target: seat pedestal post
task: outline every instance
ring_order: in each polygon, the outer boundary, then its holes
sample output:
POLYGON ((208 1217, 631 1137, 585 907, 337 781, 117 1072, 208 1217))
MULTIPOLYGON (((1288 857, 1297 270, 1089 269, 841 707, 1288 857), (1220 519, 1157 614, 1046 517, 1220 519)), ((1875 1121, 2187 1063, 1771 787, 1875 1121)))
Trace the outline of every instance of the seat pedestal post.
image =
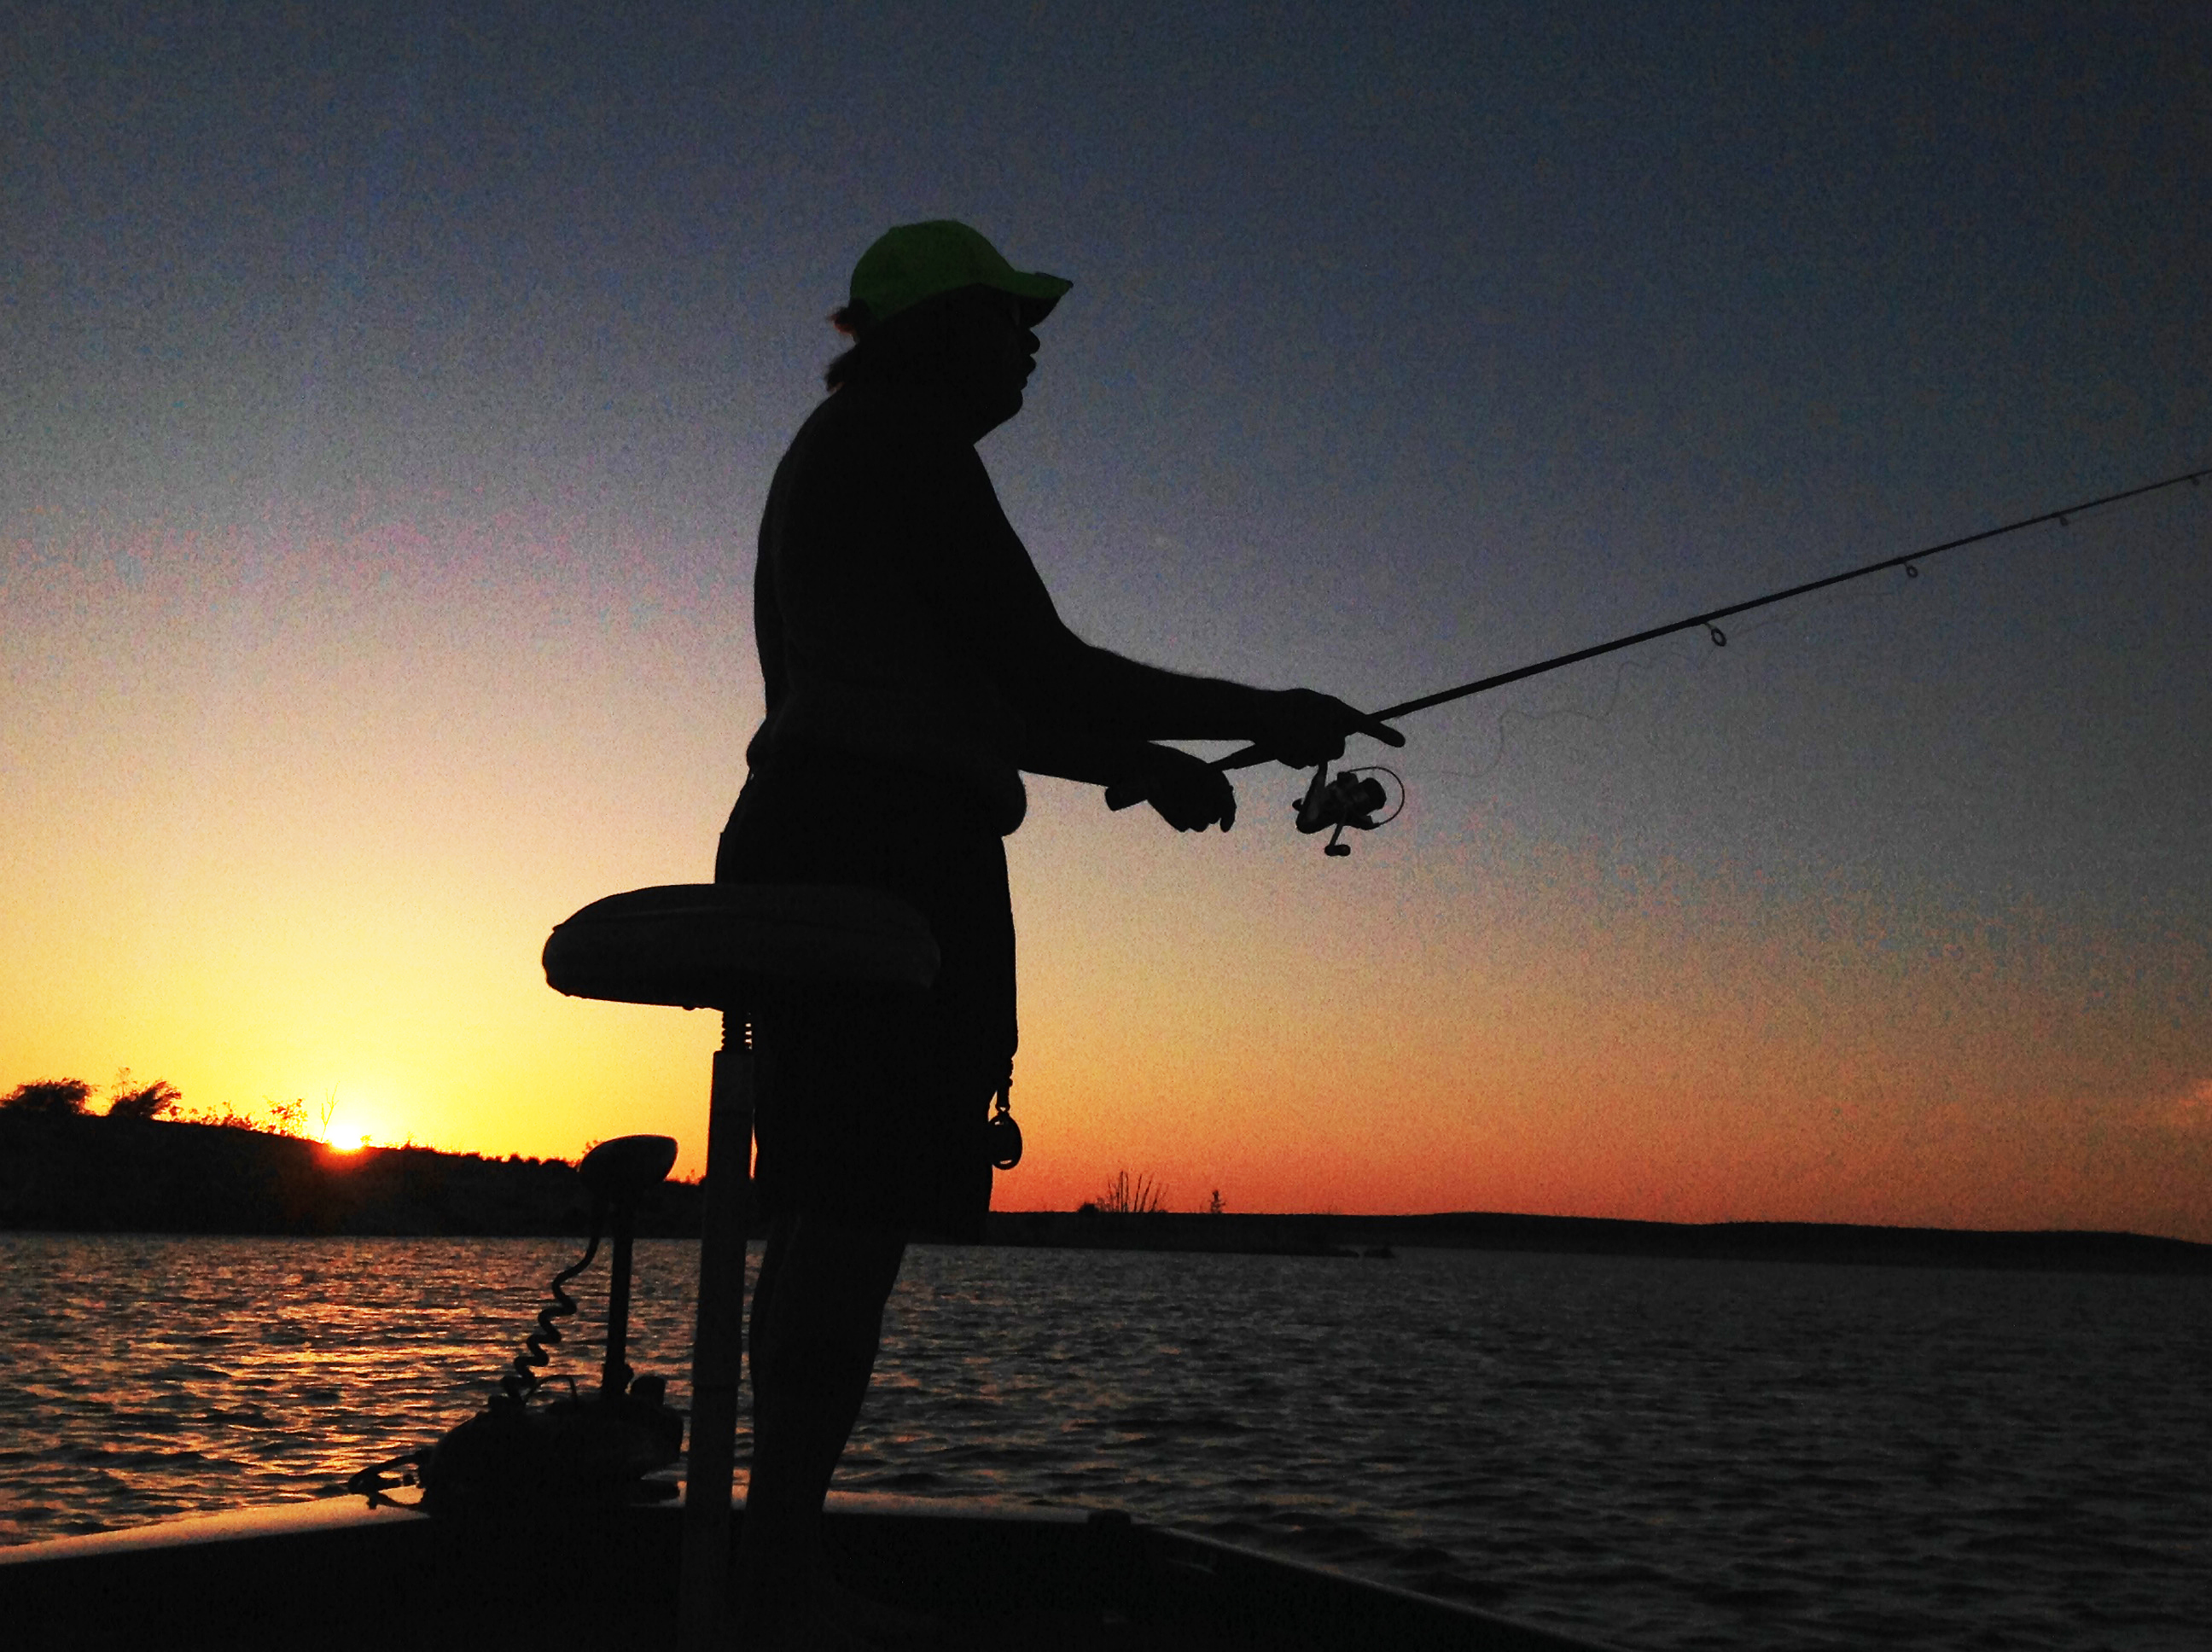
POLYGON ((740 1372, 755 1092, 755 1060, 744 1016, 725 1011, 723 1046, 714 1057, 699 1278, 678 1604, 679 1643, 684 1652, 719 1652, 723 1643, 731 1563, 731 1499, 740 1372))
POLYGON ((750 1185, 761 1042, 751 1011, 765 1003, 773 1017, 778 993, 831 986, 919 993, 932 987, 943 958, 922 913, 883 890, 854 884, 721 884, 657 885, 596 900, 554 928, 542 954, 548 984, 569 995, 624 1003, 718 1008, 723 1016, 723 1044, 714 1058, 685 1498, 682 1524, 678 1640, 686 1652, 721 1652, 730 1628, 732 1484, 741 1365, 750 1185))

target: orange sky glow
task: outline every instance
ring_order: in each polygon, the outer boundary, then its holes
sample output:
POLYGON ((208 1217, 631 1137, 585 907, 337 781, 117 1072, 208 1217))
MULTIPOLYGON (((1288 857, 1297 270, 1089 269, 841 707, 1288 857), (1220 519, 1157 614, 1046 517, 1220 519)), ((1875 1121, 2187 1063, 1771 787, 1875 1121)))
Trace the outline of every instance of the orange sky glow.
MULTIPOLYGON (((563 999, 538 963, 551 926, 611 892, 707 878, 763 705, 750 628, 753 537, 777 459, 819 398, 853 261, 889 225, 954 215, 1074 286, 1045 323, 1027 404, 980 452, 1067 623, 1090 640, 1168 667, 1384 705, 2212 461, 2212 175, 2188 9, 1969 32, 1942 13, 1814 22, 1784 7, 1695 24, 1652 9, 1414 9, 1382 30, 1342 7, 1249 29, 1233 9, 1179 8, 1153 22, 947 10, 921 42, 795 8, 775 28, 660 19, 549 28, 528 12, 265 26, 242 14, 106 31, 64 7, 33 17, 10 89, 9 293, 0 318, 0 1080, 164 1078, 213 1114, 300 1102, 311 1134, 567 1159, 617 1133, 665 1132, 700 1170, 714 1016, 563 999)), ((2131 1230, 2212 1242, 2212 487, 2183 487, 1764 610, 1407 719, 1402 817, 1330 860, 1291 823, 1303 775, 1246 770, 1235 832, 1194 839, 1050 780, 1009 847, 1021 954, 1020 1168, 998 1183, 1003 1208, 1073 1208, 1127 1170, 1185 1210, 1523 1212, 2131 1230)))
MULTIPOLYGON (((1287 826, 1294 775, 1247 774, 1245 817, 1230 838, 1183 839, 1063 782, 1036 782, 1031 820, 1010 844, 1022 938, 1024 1047, 1014 1094, 1030 1154, 998 1187, 1001 1208, 1072 1208, 1125 1169, 1152 1177, 1175 1207, 1385 1212, 1479 1208, 1692 1220, 1777 1218, 2011 1227, 2114 1226, 2212 1239, 2204 936, 2154 923, 2124 938, 2019 901, 1946 913, 1893 867, 1832 863, 1778 829, 1748 862, 1689 833, 1656 856, 1608 833, 1598 814, 1540 825, 1422 767, 1416 726, 1409 818, 1330 862, 1287 826)), ((40 806, 10 815, 12 878, 0 901, 12 961, 0 1022, 10 1079, 131 1067, 210 1107, 331 1100, 329 1139, 573 1157, 586 1140, 644 1129, 678 1137, 678 1175, 699 1171, 714 1015, 565 1000, 544 987, 536 955, 554 920, 616 888, 704 878, 757 693, 746 661, 697 619, 623 620, 549 660, 567 620, 527 580, 494 594, 495 644, 451 570, 422 568, 417 533, 281 550, 264 572, 258 629, 163 632, 164 615, 222 610, 240 554, 206 543, 138 542, 136 587, 88 582, 59 558, 11 593, 42 606, 50 651, 9 660, 31 711, 15 748, 40 806), (398 579, 405 621, 358 625, 347 605, 398 579)), ((1638 755, 1688 739, 1669 715, 1708 694, 1726 711, 1742 691, 1698 657, 1605 723, 1576 720, 1529 764, 1604 773, 1644 816, 1725 796, 1741 774, 1725 764, 1671 780, 1638 755)), ((556 538, 483 554, 558 563, 556 538)))

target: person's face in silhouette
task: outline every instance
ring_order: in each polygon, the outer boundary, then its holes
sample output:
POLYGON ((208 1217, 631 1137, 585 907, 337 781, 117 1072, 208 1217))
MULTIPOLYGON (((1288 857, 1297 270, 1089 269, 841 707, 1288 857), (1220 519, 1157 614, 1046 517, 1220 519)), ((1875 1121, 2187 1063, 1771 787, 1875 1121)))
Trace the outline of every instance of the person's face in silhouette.
POLYGON ((936 354, 973 440, 1014 416, 1023 408, 1024 386, 1035 368, 1039 340, 1022 319, 1021 301, 1011 295, 978 287, 945 296, 933 318, 938 333, 936 354))

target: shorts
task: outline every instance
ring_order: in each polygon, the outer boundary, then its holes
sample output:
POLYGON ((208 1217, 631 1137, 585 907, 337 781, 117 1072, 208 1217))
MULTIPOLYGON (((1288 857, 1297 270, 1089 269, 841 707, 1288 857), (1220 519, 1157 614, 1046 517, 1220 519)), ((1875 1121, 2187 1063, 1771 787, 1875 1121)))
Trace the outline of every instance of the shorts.
POLYGON ((806 1212, 848 1227, 971 1242, 981 1238, 992 1192, 991 1145, 986 1131, 992 1098, 1008 1077, 1016 1045, 1014 934, 1002 840, 956 782, 878 762, 823 753, 750 774, 723 831, 714 872, 717 883, 848 884, 875 888, 908 901, 926 918, 943 958, 933 987, 922 993, 811 988, 764 1000, 757 1017, 757 1191, 770 1222, 806 1212))

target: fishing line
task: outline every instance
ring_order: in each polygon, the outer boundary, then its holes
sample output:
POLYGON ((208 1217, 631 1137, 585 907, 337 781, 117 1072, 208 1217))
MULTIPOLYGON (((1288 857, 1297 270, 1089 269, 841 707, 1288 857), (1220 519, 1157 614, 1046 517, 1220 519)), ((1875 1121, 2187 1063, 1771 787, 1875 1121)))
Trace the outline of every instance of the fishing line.
MULTIPOLYGON (((1534 726, 1569 716, 1595 726, 1609 722, 1620 708, 1627 676, 1634 672, 1655 679, 1669 671, 1701 675, 1714 667, 1717 651, 1709 645, 1684 653, 1659 653, 1644 659, 1626 658, 1617 660, 1602 706, 1595 711, 1572 702, 1534 709, 1510 705, 1498 713, 1492 729, 1493 750, 1478 770, 1468 771, 1422 766, 1418 772, 1423 777, 1449 778, 1477 781, 1486 780, 1501 766, 1507 753, 1509 726, 1516 721, 1534 726)), ((1728 630, 1729 646, 1739 647, 1768 630, 1792 623, 1790 616, 1777 613, 1728 630)), ((1837 591, 1834 599, 1866 604, 1896 602, 1906 593, 1903 580, 1894 586, 1868 588, 1863 595, 1837 591)))
MULTIPOLYGON (((2205 467, 2031 516, 1694 615, 1397 704, 1369 714, 1374 721, 1386 722, 1679 632, 1702 626, 1717 646, 1725 646, 1728 635, 1718 622, 1890 568, 1905 568, 1908 579, 1918 578, 1917 564, 1947 551, 1991 540, 2050 522, 2067 526, 2073 516, 2186 483, 2196 487, 2212 468, 2205 467)), ((1224 770, 1251 766, 1268 759, 1270 754, 1260 746, 1249 746, 1215 762, 1224 770)))
MULTIPOLYGON (((1729 636, 1720 622, 1890 569, 1901 568, 1908 581, 1919 578, 1919 565, 1947 551, 1988 542, 2051 522, 2066 527, 2075 516, 2183 485, 2197 488, 2212 467, 2203 468, 2069 504, 1668 623, 1404 701, 1367 714, 1372 722, 1389 723, 1408 715, 1693 629, 1703 629, 1714 647, 1726 647, 1729 636)), ((1301 832, 1334 829, 1329 853, 1346 853, 1338 840, 1346 825, 1364 830, 1377 823, 1358 803, 1359 788, 1342 777, 1333 786, 1322 764, 1298 811, 1301 832)), ((1212 762, 1215 770, 1231 771, 1273 760, 1267 747, 1253 744, 1212 762)), ((1112 809, 1123 809, 1144 799, 1140 786, 1109 787, 1106 799, 1112 809)))

